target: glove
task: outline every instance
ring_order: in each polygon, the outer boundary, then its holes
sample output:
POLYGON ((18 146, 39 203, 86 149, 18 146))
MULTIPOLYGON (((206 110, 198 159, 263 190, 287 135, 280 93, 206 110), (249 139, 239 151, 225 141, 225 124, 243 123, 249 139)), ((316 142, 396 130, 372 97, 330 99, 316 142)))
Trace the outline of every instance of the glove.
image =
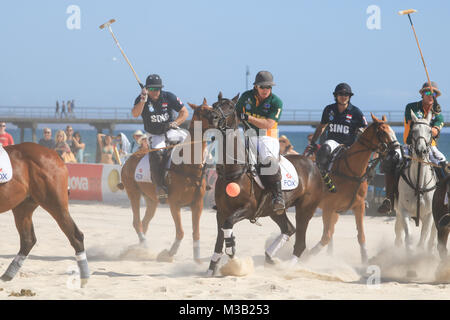
POLYGON ((178 122, 172 121, 174 122, 169 123, 169 129, 178 129, 179 127, 177 123, 178 122))
POLYGON ((306 155, 310 155, 315 153, 318 149, 318 147, 316 143, 313 142, 309 144, 305 149, 305 150, 304 154, 306 155))
POLYGON ((147 102, 148 98, 148 95, 147 90, 145 87, 143 88, 142 89, 140 97, 141 101, 147 102))
POLYGON ((241 112, 239 115, 239 117, 241 120, 242 121, 248 121, 249 117, 249 115, 245 113, 241 112))

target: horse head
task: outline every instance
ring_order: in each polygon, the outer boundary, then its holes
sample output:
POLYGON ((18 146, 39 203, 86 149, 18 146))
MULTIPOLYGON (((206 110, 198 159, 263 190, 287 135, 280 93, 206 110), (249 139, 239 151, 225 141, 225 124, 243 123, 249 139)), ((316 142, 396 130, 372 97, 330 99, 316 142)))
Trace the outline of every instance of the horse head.
POLYGON ((212 113, 213 122, 213 126, 223 132, 227 129, 233 129, 237 128, 238 122, 235 110, 235 106, 239 98, 239 92, 235 97, 230 100, 223 97, 221 92, 219 92, 218 99, 219 100, 212 105, 213 110, 212 113))
POLYGON ((430 123, 432 114, 430 111, 425 119, 418 119, 415 114, 411 110, 411 116, 412 120, 410 129, 411 145, 412 150, 418 158, 423 159, 428 155, 431 146, 432 140, 432 133, 430 123))
POLYGON ((203 132, 208 129, 216 127, 214 125, 214 124, 212 113, 213 108, 212 107, 208 105, 206 98, 204 98, 203 103, 199 105, 192 104, 188 102, 188 104, 194 111, 190 124, 189 129, 193 130, 195 121, 200 121, 201 123, 201 127, 203 132))
POLYGON ((372 151, 376 151, 382 153, 388 150, 392 150, 399 146, 399 144, 394 131, 392 129, 387 123, 387 119, 385 115, 383 115, 381 120, 371 113, 371 115, 373 122, 364 132, 361 136, 360 140, 368 142, 369 146, 368 146, 372 151))

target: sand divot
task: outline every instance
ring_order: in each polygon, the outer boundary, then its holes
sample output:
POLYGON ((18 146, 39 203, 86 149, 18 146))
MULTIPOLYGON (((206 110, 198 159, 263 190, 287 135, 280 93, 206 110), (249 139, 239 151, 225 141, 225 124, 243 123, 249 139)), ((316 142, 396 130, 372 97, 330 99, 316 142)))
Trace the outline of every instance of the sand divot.
POLYGON ((146 247, 139 244, 135 245, 132 245, 125 248, 119 255, 119 259, 122 260, 131 260, 138 261, 149 260, 153 260, 155 259, 155 255, 146 247))
POLYGON ((254 263, 252 258, 250 257, 240 258, 236 257, 234 258, 229 260, 226 264, 221 267, 220 271, 222 275, 227 276, 246 276, 254 272, 254 263))

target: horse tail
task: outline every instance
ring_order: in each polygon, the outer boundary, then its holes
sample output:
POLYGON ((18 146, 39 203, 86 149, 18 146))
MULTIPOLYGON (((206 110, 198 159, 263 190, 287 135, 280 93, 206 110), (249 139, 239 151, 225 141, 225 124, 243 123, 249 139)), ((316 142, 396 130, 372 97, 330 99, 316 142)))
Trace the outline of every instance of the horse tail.
POLYGON ((121 182, 117 184, 117 186, 120 190, 124 190, 124 186, 122 182, 121 182))

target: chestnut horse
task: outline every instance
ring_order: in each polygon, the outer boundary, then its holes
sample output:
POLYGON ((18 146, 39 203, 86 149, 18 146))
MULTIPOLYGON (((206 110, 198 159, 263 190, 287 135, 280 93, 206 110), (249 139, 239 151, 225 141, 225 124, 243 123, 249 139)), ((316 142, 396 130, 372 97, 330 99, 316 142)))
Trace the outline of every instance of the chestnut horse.
POLYGON ((438 183, 436 190, 433 197, 432 208, 433 215, 435 223, 437 229, 438 243, 437 247, 441 260, 445 260, 447 257, 447 247, 446 249, 449 234, 450 232, 450 216, 449 203, 445 204, 445 198, 447 194, 448 200, 450 197, 450 175, 447 175, 445 179, 438 183))
POLYGON ((4 281, 12 280, 19 270, 37 240, 33 229, 32 214, 39 205, 50 213, 69 240, 70 243, 75 250, 76 258, 80 270, 81 286, 85 285, 89 277, 89 270, 84 247, 84 237, 69 214, 68 203, 68 171, 63 161, 55 151, 34 143, 25 142, 17 145, 8 146, 4 148, 10 157, 13 173, 12 181, 0 184, 0 213, 12 210, 20 239, 20 250, 1 278, 4 281))
MULTIPOLYGON (((175 164, 172 162, 167 176, 168 192, 168 201, 176 229, 176 237, 169 251, 165 250, 161 252, 158 258, 163 260, 170 261, 177 252, 184 235, 181 219, 180 211, 182 207, 189 206, 192 212, 193 242, 193 252, 195 261, 200 263, 200 248, 199 244, 200 234, 200 218, 203 208, 203 200, 206 190, 204 151, 207 143, 202 138, 198 141, 184 142, 184 146, 188 145, 190 152, 191 162, 187 163, 175 164), (195 164, 194 159, 198 157, 194 154, 201 149, 201 163, 195 164), (201 148, 195 145, 201 144, 201 148)), ((127 160, 122 169, 121 174, 121 183, 118 188, 125 188, 132 207, 133 215, 133 226, 139 238, 141 245, 146 245, 146 240, 145 236, 150 222, 154 216, 159 201, 156 194, 155 185, 149 182, 137 182, 135 179, 135 171, 138 164, 147 152, 136 152, 127 160), (142 194, 146 202, 146 210, 143 219, 140 218, 140 200, 142 194)), ((197 121, 202 121, 202 134, 208 127, 208 123, 202 115, 210 109, 205 99, 200 107, 189 103, 194 112, 189 129, 190 137, 195 138, 194 131, 194 123, 197 121)))
MULTIPOLYGON (((354 214, 358 233, 357 237, 360 247, 361 258, 363 263, 367 263, 368 259, 367 253, 363 221, 365 212, 365 200, 368 187, 368 183, 367 179, 369 174, 368 166, 370 158, 373 152, 383 153, 388 148, 394 148, 398 143, 394 132, 386 122, 386 118, 384 115, 380 121, 372 114, 373 123, 366 128, 356 141, 335 160, 331 170, 330 175, 335 184, 337 189, 337 193, 325 192, 321 202, 319 206, 322 210, 323 232, 321 239, 317 245, 311 249, 310 254, 315 255, 325 246, 331 242, 334 231, 335 225, 338 219, 338 213, 344 212, 351 209, 354 214)), ((332 241, 328 251, 332 253, 332 241)))
POLYGON ((271 203, 271 195, 265 190, 260 188, 255 181, 253 167, 246 161, 235 161, 238 135, 235 107, 238 96, 231 100, 223 98, 220 92, 217 103, 213 104, 212 125, 220 130, 223 154, 227 158, 223 164, 216 164, 218 175, 215 187, 215 198, 217 209, 217 237, 214 251, 207 274, 212 275, 217 274, 218 264, 222 256, 224 241, 226 245, 225 252, 232 260, 235 255, 235 238, 232 231, 233 225, 245 219, 255 222, 256 218, 269 216, 280 227, 281 233, 266 250, 265 254, 267 263, 274 264, 273 256, 290 238, 295 232, 296 238, 291 263, 295 263, 305 249, 306 233, 307 227, 320 201, 323 191, 322 179, 318 169, 310 159, 300 155, 289 155, 285 157, 294 165, 299 177, 299 184, 295 189, 283 192, 287 208, 295 206, 296 214, 296 228, 292 225, 285 212, 279 216, 273 211, 271 203), (226 192, 227 187, 232 181, 240 186, 240 193, 235 197, 228 196, 226 192), (234 155, 227 153, 227 144, 234 140, 234 155))

